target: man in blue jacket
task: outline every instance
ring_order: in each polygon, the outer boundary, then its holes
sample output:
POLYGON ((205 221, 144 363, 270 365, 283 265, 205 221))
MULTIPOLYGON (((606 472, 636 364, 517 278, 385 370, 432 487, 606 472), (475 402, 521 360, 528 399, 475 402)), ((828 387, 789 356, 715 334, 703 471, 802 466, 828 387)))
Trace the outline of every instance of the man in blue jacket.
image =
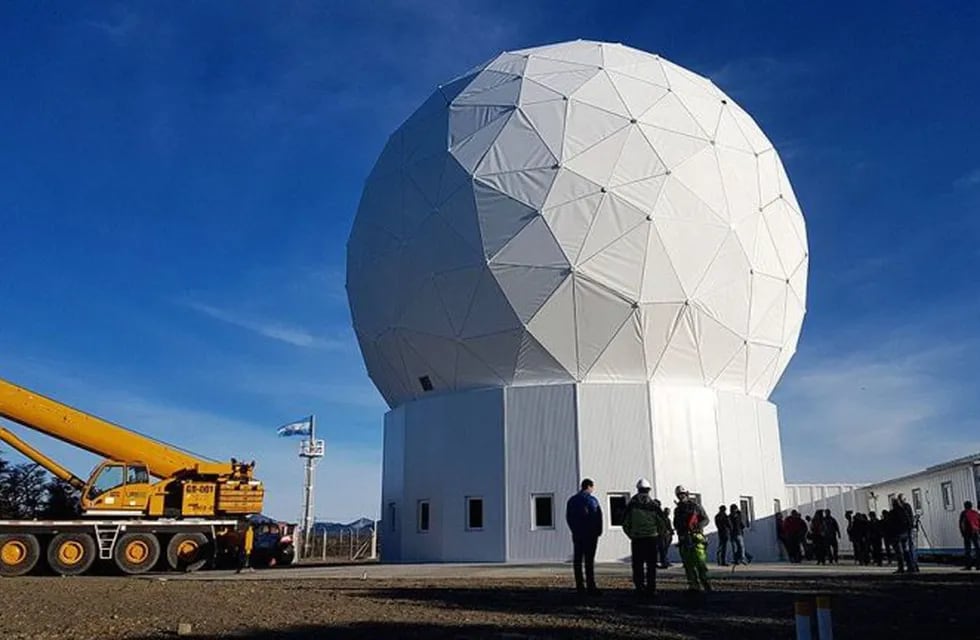
POLYGON ((598 540, 603 531, 602 514, 598 500, 593 496, 594 482, 586 477, 581 484, 581 490, 569 499, 566 506, 566 521, 572 534, 573 544, 573 565, 576 587, 580 594, 589 593, 595 595, 599 593, 594 576, 594 562, 598 540))

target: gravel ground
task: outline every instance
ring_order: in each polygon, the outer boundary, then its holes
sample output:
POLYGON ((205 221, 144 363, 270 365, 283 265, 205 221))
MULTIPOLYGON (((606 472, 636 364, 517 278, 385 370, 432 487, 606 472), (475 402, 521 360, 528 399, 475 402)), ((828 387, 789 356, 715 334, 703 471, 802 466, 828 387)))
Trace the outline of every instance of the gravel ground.
POLYGON ((682 577, 672 571, 661 577, 659 598, 652 604, 635 600, 624 577, 606 578, 602 596, 582 600, 569 590, 566 578, 378 580, 320 579, 291 580, 285 573, 282 580, 235 581, 140 579, 113 577, 32 577, 0 580, 0 630, 5 638, 176 638, 179 623, 190 623, 193 637, 314 638, 651 638, 764 639, 793 637, 793 602, 802 594, 831 594, 834 598, 835 638, 869 640, 931 637, 980 638, 980 572, 927 574, 913 578, 879 575, 842 576, 826 575, 779 578, 724 576, 703 606, 693 606, 684 598, 682 577))

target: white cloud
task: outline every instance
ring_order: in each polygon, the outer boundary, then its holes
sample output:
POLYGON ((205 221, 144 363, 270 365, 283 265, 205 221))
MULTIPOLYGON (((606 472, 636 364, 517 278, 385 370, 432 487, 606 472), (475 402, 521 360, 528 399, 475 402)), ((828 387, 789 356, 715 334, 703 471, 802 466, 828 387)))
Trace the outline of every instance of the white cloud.
POLYGON ((948 326, 948 317, 966 317, 951 309, 946 318, 938 323, 922 319, 894 329, 882 326, 864 331, 866 345, 854 349, 840 344, 835 349, 819 352, 803 350, 772 398, 779 407, 786 481, 800 482, 871 481, 892 477, 980 450, 980 422, 975 418, 977 403, 970 391, 966 363, 980 360, 980 341, 952 334, 948 326))
POLYGON ((184 300, 179 303, 183 306, 207 316, 247 330, 268 338, 298 347, 336 351, 349 351, 352 347, 352 339, 347 337, 341 338, 327 338, 315 335, 309 330, 272 321, 257 319, 247 315, 222 309, 209 304, 194 301, 184 300))
POLYGON ((958 188, 972 188, 980 185, 980 168, 977 168, 972 171, 960 177, 954 181, 954 186, 958 188))

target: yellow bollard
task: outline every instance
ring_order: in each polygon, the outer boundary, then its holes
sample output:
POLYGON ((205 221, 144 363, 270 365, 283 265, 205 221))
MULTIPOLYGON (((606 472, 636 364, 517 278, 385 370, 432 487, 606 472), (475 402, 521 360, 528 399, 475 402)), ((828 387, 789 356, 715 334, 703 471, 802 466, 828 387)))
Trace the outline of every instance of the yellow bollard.
POLYGON ((831 598, 828 596, 818 596, 816 599, 816 612, 818 636, 819 640, 833 640, 832 615, 831 598))
POLYGON ((809 600, 797 600, 795 606, 796 640, 811 640, 811 622, 813 611, 813 606, 809 600))

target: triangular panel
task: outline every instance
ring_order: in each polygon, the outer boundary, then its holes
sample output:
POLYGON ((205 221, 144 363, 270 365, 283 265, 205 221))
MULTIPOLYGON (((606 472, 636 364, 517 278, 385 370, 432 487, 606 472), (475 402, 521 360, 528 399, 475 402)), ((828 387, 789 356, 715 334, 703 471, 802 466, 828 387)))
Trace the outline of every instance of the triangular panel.
POLYGON ((646 377, 646 367, 644 359, 644 351, 639 310, 635 309, 622 326, 587 373, 586 378, 590 380, 633 381, 646 377))
POLYGON ((558 286, 569 276, 566 269, 505 265, 492 265, 491 270, 518 317, 525 324, 529 322, 554 293, 558 286))
POLYGON ((528 329, 535 337, 561 364, 564 368, 577 376, 577 353, 575 331, 575 310, 573 290, 573 279, 569 277, 565 279, 529 322, 528 329))
POLYGON ((611 290, 580 276, 574 276, 575 313, 578 350, 579 376, 584 376, 598 357, 610 342, 623 323, 633 310, 632 305, 611 290))
POLYGON ((574 374, 571 373, 561 364, 530 334, 525 332, 521 340, 514 377, 514 382, 518 384, 523 381, 532 381, 536 383, 550 383, 571 382, 575 380, 574 374))

